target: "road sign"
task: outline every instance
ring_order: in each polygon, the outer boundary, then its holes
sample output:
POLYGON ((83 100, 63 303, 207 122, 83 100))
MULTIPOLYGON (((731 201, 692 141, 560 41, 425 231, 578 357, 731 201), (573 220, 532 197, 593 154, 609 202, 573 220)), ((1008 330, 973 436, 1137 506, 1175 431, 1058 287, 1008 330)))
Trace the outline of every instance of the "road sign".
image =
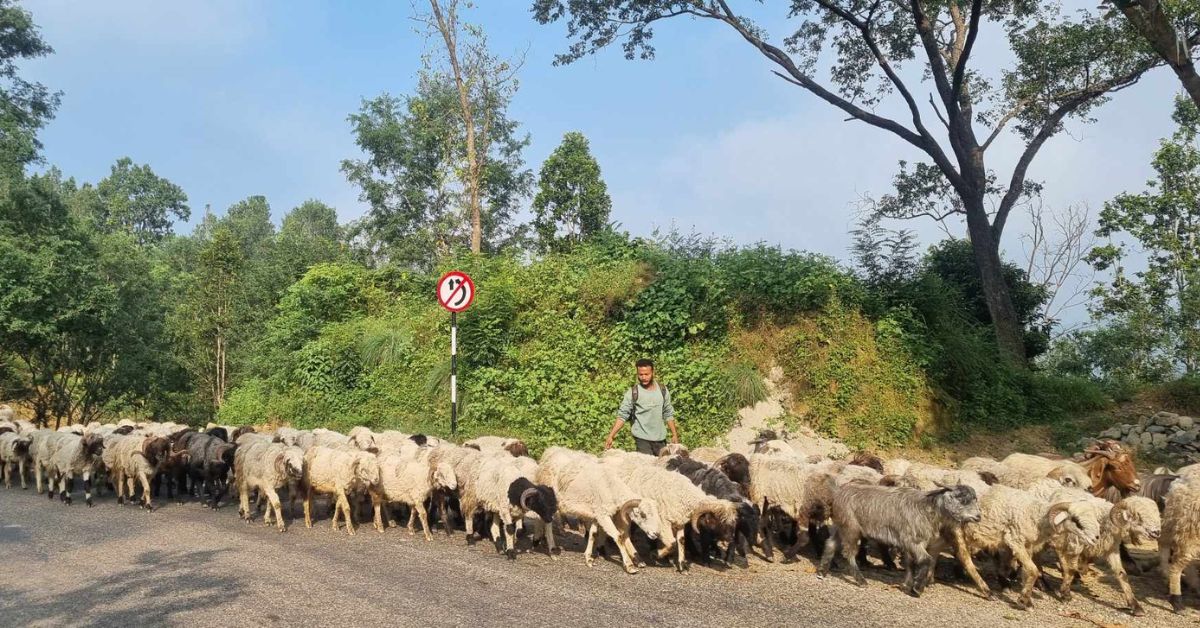
POLYGON ((460 271, 450 271, 439 280, 437 288, 437 297, 440 305, 451 312, 451 373, 450 377, 451 397, 451 433, 455 434, 457 426, 457 313, 464 311, 472 304, 475 296, 475 287, 469 276, 460 271))
POLYGON ((472 304, 475 296, 475 287, 469 276, 460 271, 450 271, 439 280, 437 290, 438 300, 441 306, 451 312, 455 313, 464 311, 472 304))

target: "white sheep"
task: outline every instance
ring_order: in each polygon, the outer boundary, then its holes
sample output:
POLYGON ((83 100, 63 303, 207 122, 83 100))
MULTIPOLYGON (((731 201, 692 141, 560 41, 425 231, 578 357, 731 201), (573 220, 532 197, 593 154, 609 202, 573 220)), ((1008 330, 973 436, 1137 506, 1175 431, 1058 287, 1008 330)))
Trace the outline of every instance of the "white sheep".
POLYGON ((26 476, 26 469, 30 462, 30 450, 31 440, 29 436, 20 434, 14 431, 0 434, 0 471, 6 488, 12 488, 12 475, 15 470, 19 478, 22 489, 27 489, 26 476))
MULTIPOLYGON (((632 574, 638 571, 637 555, 630 539, 630 524, 635 522, 652 541, 660 536, 660 516, 654 499, 642 498, 620 479, 613 468, 599 463, 596 456, 559 447, 551 447, 546 450, 539 462, 537 482, 552 487, 558 499, 558 515, 573 517, 588 525, 585 561, 590 568, 594 563, 593 550, 597 541, 603 546, 605 535, 612 537, 618 548, 626 572, 632 574)), ((553 526, 544 526, 548 549, 552 555, 557 553, 553 533, 553 526)))
POLYGON ((481 436, 469 440, 463 443, 464 447, 474 448, 486 453, 500 451, 504 451, 516 457, 529 455, 528 449, 525 443, 519 439, 507 437, 493 436, 481 436))
POLYGON ((48 466, 54 478, 58 479, 60 499, 70 506, 73 479, 77 474, 84 481, 85 501, 89 507, 93 505, 92 494, 92 476, 98 464, 104 445, 103 437, 95 435, 78 436, 68 433, 50 458, 48 466))
POLYGON ((304 454, 304 472, 303 489, 305 497, 304 508, 306 527, 312 528, 311 506, 314 494, 321 493, 332 495, 335 501, 335 507, 332 523, 334 531, 338 528, 339 515, 344 513, 349 534, 355 534, 353 513, 347 495, 365 491, 371 496, 375 512, 375 528, 382 533, 381 504, 378 488, 380 479, 378 459, 374 455, 349 446, 337 447, 315 445, 304 454))
POLYGON ((1192 592, 1200 592, 1200 579, 1197 575, 1196 564, 1200 559, 1200 472, 1200 465, 1190 465, 1179 470, 1180 479, 1173 482, 1166 496, 1162 519, 1162 534, 1159 542, 1160 566, 1168 585, 1168 599, 1176 613, 1182 613, 1184 608, 1180 578, 1185 576, 1192 592))
MULTIPOLYGON (((461 510, 469 533, 473 530, 471 520, 476 510, 482 509, 492 517, 491 527, 493 539, 500 541, 503 525, 505 552, 510 559, 516 559, 515 545, 516 523, 523 518, 526 512, 532 511, 545 523, 549 523, 557 510, 557 501, 553 488, 535 484, 532 477, 526 474, 518 460, 508 455, 491 455, 480 453, 476 456, 465 456, 454 469, 459 486, 461 510)), ((467 541, 472 542, 470 535, 467 541)))
MULTIPOLYGON (((35 479, 35 485, 38 495, 43 493, 43 473, 49 474, 51 470, 51 459, 61 445, 76 435, 47 429, 39 429, 30 434, 31 442, 30 449, 35 479)), ((50 491, 53 497, 53 487, 50 491)), ((51 478, 47 476, 47 483, 51 478)))
POLYGON ((689 457, 700 462, 711 465, 731 452, 721 447, 700 447, 689 450, 689 457))
POLYGON ((23 435, 29 435, 38 430, 39 429, 37 425, 30 421, 24 420, 16 420, 12 422, 16 427, 17 432, 23 435))
POLYGON ((1066 460, 1053 460, 1031 454, 1014 453, 1003 459, 1000 463, 1019 474, 1011 477, 1012 483, 1007 482, 997 474, 1002 483, 1019 488, 1025 488, 1025 486, 1017 486, 1016 483, 1027 483, 1048 477, 1056 480, 1068 487, 1090 490, 1092 481, 1086 468, 1072 461, 1066 460))
POLYGON ((324 446, 329 447, 339 445, 344 445, 351 444, 350 438, 338 432, 322 428, 316 428, 312 430, 312 446, 324 446))
POLYGON ((6 404, 4 405, 0 405, 0 421, 13 421, 15 414, 13 408, 6 404))
POLYGON ((278 530, 283 533, 286 529, 278 489, 286 485, 292 487, 293 497, 297 483, 304 479, 305 452, 298 447, 266 441, 256 441, 239 447, 235 454, 235 481, 240 497, 239 514, 248 522, 254 518, 249 505, 250 491, 258 491, 261 498, 265 498, 268 504, 263 521, 271 526, 273 512, 278 530))
POLYGON ((809 520, 816 522, 823 521, 827 518, 833 495, 827 479, 831 476, 813 465, 792 456, 760 453, 750 455, 750 501, 761 508, 760 530, 763 551, 768 561, 773 559, 773 540, 772 517, 768 514, 773 508, 796 523, 797 539, 794 545, 784 551, 786 558, 791 559, 808 540, 809 520))
POLYGON ((430 456, 435 449, 426 447, 386 453, 379 456, 382 495, 385 503, 400 503, 409 506, 411 512, 407 526, 408 533, 414 534, 414 520, 419 517, 426 541, 432 540, 428 514, 425 503, 430 497, 435 487, 450 490, 457 489, 457 482, 452 465, 445 462, 431 464, 430 456))
POLYGON ((141 485, 143 507, 153 511, 151 480, 157 472, 160 465, 170 454, 170 443, 165 437, 146 435, 133 435, 123 436, 114 434, 105 439, 103 452, 101 456, 116 490, 118 504, 126 504, 126 492, 128 492, 128 501, 133 502, 135 482, 141 485))
POLYGON ((1133 615, 1139 616, 1144 613, 1132 590, 1118 550, 1122 543, 1141 543, 1145 538, 1156 539, 1160 536, 1161 522, 1157 506, 1152 499, 1134 496, 1126 498, 1114 505, 1106 500, 1094 497, 1084 500, 1065 502, 1053 505, 1046 514, 1045 524, 1050 526, 1049 542, 1058 556, 1063 576, 1058 593, 1061 599, 1069 600, 1071 596, 1071 585, 1075 577, 1094 560, 1104 557, 1117 580, 1126 603, 1133 615))
POLYGON ((658 555, 660 559, 668 557, 672 549, 676 550, 676 569, 682 572, 687 566, 685 558, 683 540, 686 526, 690 524, 698 532, 702 519, 709 519, 712 527, 718 528, 717 537, 725 537, 724 531, 733 529, 737 522, 737 506, 732 502, 708 496, 685 476, 658 466, 637 463, 626 457, 607 457, 602 459, 603 463, 612 467, 633 492, 642 498, 654 500, 659 512, 661 538, 663 546, 658 555))

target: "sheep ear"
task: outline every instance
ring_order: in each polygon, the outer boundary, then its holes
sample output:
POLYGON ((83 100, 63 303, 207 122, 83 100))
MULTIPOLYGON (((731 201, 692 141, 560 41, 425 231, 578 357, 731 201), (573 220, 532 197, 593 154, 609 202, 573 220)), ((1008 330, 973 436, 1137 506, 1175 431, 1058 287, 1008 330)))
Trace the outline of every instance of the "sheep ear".
POLYGON ((1069 512, 1062 510, 1055 515, 1052 520, 1053 525, 1057 527, 1062 525, 1070 516, 1069 512))

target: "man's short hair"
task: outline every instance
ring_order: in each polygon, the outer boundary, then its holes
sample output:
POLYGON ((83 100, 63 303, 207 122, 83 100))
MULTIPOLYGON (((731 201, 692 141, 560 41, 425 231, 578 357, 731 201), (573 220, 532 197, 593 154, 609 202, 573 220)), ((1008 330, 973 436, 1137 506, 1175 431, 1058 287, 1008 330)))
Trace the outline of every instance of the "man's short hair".
POLYGON ((636 361, 636 367, 647 367, 654 368, 654 363, 651 359, 643 358, 636 361))

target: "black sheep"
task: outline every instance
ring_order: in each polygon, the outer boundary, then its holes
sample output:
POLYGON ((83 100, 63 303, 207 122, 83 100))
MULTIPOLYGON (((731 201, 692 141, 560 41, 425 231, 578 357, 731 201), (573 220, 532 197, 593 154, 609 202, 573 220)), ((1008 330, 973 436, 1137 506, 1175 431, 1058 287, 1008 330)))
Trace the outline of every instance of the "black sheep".
MULTIPOLYGON (((697 461, 685 458, 675 458, 668 462, 666 468, 680 473, 688 478, 708 495, 734 502, 737 506, 737 522, 732 537, 728 542, 723 560, 728 564, 732 563, 736 551, 744 557, 747 553, 749 545, 754 539, 759 526, 760 513, 757 507, 749 502, 744 495, 742 486, 731 479, 720 470, 697 461)), ((713 550, 718 548, 718 539, 706 532, 697 537, 691 528, 687 532, 691 541, 691 545, 699 554, 701 561, 707 562, 713 550)))

